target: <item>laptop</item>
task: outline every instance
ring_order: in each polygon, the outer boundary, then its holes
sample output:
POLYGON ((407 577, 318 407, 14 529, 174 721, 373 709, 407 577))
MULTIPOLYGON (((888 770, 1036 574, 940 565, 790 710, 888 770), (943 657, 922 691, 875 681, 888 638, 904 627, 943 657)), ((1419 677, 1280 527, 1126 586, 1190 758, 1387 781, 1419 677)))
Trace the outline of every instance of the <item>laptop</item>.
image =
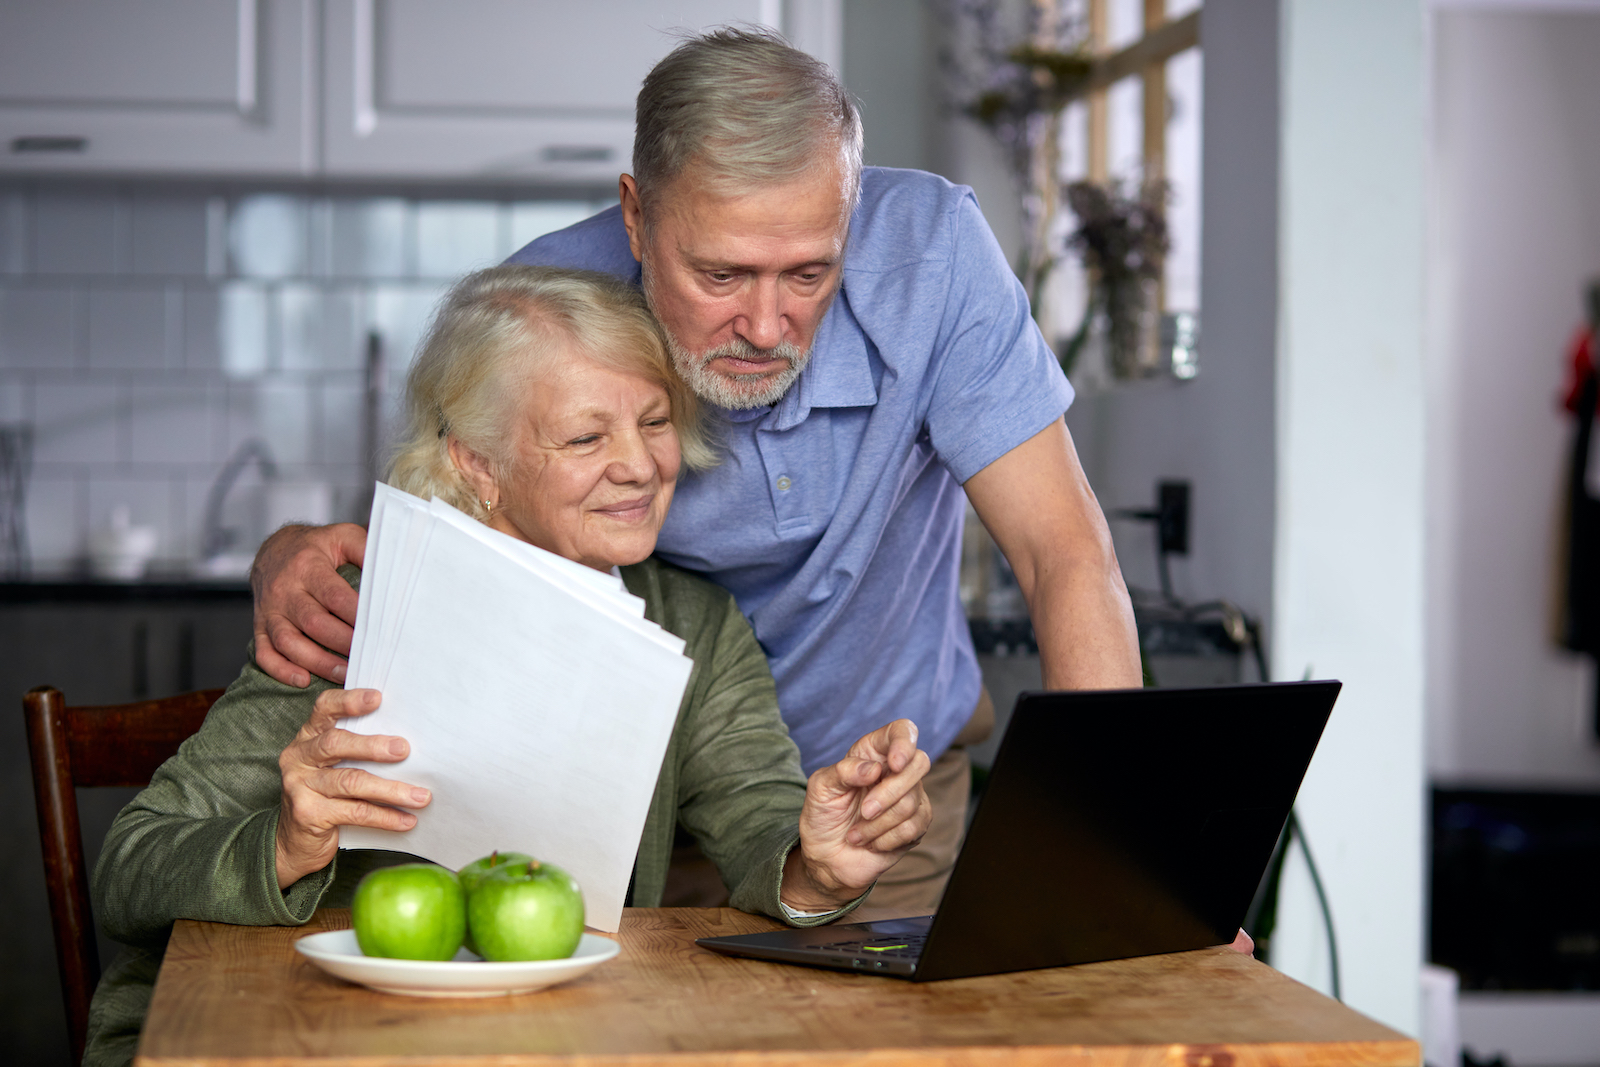
POLYGON ((1336 680, 1200 688, 1024 693, 1019 697, 937 912, 930 916, 698 939, 697 944, 723 954, 930 981, 1197 949, 1233 941, 1265 871, 1341 686, 1336 680))

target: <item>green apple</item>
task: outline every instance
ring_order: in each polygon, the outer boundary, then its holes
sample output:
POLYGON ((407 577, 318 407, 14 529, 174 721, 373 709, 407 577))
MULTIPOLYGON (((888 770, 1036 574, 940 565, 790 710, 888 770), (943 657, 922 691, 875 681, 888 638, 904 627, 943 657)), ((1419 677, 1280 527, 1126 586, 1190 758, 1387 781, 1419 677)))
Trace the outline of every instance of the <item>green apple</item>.
POLYGON ((575 880, 561 868, 534 860, 526 863, 496 866, 480 881, 467 900, 468 924, 482 957, 491 961, 515 961, 569 958, 581 939, 585 911, 581 892, 575 880))
POLYGON ((497 851, 490 855, 474 861, 464 866, 457 872, 464 891, 470 895, 490 872, 497 867, 519 864, 525 865, 534 861, 533 857, 524 853, 512 851, 503 852, 497 851))
POLYGON ((426 863, 413 863, 381 868, 366 875, 358 885, 352 903, 352 922, 360 949, 366 956, 439 961, 451 960, 461 946, 465 931, 465 894, 457 874, 443 867, 426 863))
MULTIPOLYGON (((497 850, 490 855, 471 862, 460 869, 458 873, 463 888, 469 899, 473 892, 487 875, 495 868, 512 864, 527 864, 533 861, 533 857, 516 851, 501 852, 497 850)), ((469 927, 464 940, 464 946, 472 953, 482 956, 469 927)))

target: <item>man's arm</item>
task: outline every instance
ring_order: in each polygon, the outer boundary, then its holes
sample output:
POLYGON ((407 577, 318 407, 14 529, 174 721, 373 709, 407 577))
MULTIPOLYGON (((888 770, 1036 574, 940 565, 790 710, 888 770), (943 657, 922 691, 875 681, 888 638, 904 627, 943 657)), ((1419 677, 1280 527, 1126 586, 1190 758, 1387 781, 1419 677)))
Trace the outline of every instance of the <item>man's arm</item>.
POLYGON ((363 564, 366 530, 350 523, 322 527, 287 525, 270 536, 259 550, 251 572, 254 606, 255 663, 281 684, 303 688, 310 684, 313 674, 340 684, 344 682, 358 599, 357 593, 336 571, 344 563, 363 564))
POLYGON ((1040 650, 1044 686, 1048 689, 1132 688, 1143 683, 1133 612, 1104 517, 1080 464, 1064 419, 1057 420, 968 479, 964 488, 978 514, 1011 565, 1028 604, 1040 650))

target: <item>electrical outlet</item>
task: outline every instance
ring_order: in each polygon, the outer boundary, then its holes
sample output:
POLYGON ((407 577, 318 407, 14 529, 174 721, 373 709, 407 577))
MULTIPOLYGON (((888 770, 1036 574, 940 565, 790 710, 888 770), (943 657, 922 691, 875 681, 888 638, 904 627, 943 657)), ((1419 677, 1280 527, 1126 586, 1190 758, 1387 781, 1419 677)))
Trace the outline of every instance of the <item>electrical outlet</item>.
POLYGON ((1189 551, 1190 507, 1191 485, 1186 481, 1163 481, 1158 483, 1157 518, 1160 553, 1186 555, 1189 551))

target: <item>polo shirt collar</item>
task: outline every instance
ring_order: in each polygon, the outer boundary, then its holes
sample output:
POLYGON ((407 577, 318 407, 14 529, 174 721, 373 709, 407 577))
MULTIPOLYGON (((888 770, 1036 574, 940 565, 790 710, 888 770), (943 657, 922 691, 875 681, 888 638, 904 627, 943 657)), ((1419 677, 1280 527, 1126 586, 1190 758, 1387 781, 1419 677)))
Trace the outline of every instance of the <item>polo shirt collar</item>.
POLYGON ((849 302, 848 284, 845 283, 819 327, 813 343, 813 357, 795 384, 778 404, 766 427, 781 431, 791 429, 803 422, 813 408, 859 407, 876 405, 878 397, 864 330, 857 324, 849 302))

